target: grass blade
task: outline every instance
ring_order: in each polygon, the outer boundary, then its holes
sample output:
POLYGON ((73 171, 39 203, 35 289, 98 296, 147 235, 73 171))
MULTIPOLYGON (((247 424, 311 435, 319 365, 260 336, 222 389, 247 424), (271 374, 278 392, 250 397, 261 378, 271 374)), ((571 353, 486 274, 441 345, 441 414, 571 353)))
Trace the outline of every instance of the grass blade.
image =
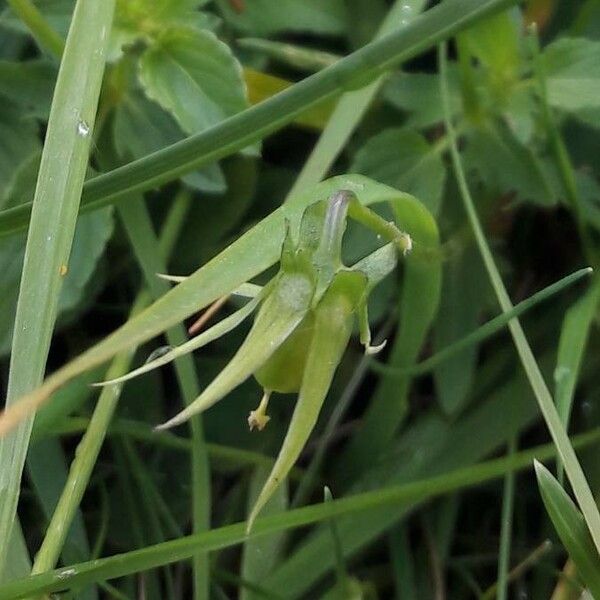
POLYGON ((64 42, 60 35, 51 28, 37 7, 29 0, 6 0, 12 10, 23 22, 29 29, 40 48, 47 51, 52 55, 56 57, 60 57, 64 48, 64 42))
MULTIPOLYGON (((236 152, 280 129, 304 111, 344 91, 360 88, 400 62, 407 60, 467 27, 476 21, 516 3, 517 0, 450 0, 428 11, 409 25, 366 46, 327 68, 303 80, 287 90, 222 122, 218 125, 148 156, 85 182, 82 209, 94 209, 125 198, 130 192, 149 190, 200 167, 236 152)), ((0 236, 25 229, 29 218, 30 205, 24 205, 0 213, 0 236)))
MULTIPOLYGON (((359 123, 384 82, 384 77, 382 76, 360 90, 348 92, 341 97, 324 130, 289 192, 290 197, 308 185, 314 185, 326 175, 337 156, 349 139, 356 127, 359 123)), ((375 39, 379 39, 392 31, 406 27, 422 10, 427 0, 397 0, 385 19, 375 39)))
MULTIPOLYGON (((55 320, 61 283, 61 266, 67 265, 87 163, 101 82, 104 69, 105 50, 110 30, 114 6, 114 0, 78 1, 76 6, 56 85, 37 184, 28 237, 15 323, 6 406, 10 406, 18 398, 38 385, 42 379, 55 320)), ((28 418, 14 431, 0 441, 0 569, 5 559, 18 499, 21 476, 33 420, 28 418)))
MULTIPOLYGON (((509 471, 530 468, 534 457, 547 458, 555 454, 555 448, 550 444, 513 455, 513 457, 496 459, 427 479, 402 485, 393 486, 385 490, 377 490, 258 519, 250 536, 245 535, 245 522, 235 524, 130 552, 61 569, 9 583, 0 587, 0 600, 16 600, 37 594, 69 589, 95 581, 114 578, 186 559, 199 550, 214 550, 238 544, 249 539, 312 523, 324 521, 333 517, 365 511, 387 505, 420 501, 495 479, 509 471)), ((577 446, 600 442, 600 430, 596 430, 573 440, 577 446)))
MULTIPOLYGON (((509 328, 522 364, 552 438, 563 463, 564 467, 589 528, 597 550, 600 551, 600 514, 584 474, 536 361, 519 321, 515 319, 509 323, 509 328)), ((489 277, 503 312, 511 310, 513 306, 500 276, 480 223, 467 183, 459 154, 454 127, 451 121, 448 89, 446 45, 442 43, 439 48, 440 80, 446 127, 451 141, 450 148, 452 160, 464 205, 489 277)))
POLYGON ((432 356, 412 367, 406 368, 391 367, 373 360, 371 365, 375 371, 380 372, 392 377, 406 374, 419 375, 425 374, 447 359, 458 353, 462 350, 485 340, 492 336, 508 324, 510 320, 523 314, 538 304, 552 297, 564 289, 578 281, 585 276, 592 273, 592 269, 588 267, 577 271, 541 290, 519 303, 509 310, 488 321, 473 332, 463 338, 441 350, 432 356))
MULTIPOLYGON (((169 284, 155 275, 166 270, 165 255, 157 250, 156 239, 148 211, 145 206, 143 198, 132 198, 130 202, 121 206, 119 212, 143 272, 146 285, 149 289, 153 299, 157 299, 170 289, 169 284)), ((192 465, 191 469, 193 530, 197 533, 210 528, 210 470, 201 419, 197 416, 190 421, 192 441, 192 465)), ((175 369, 185 405, 190 405, 201 392, 192 355, 180 356, 175 362, 175 369)), ((208 558, 207 554, 199 553, 193 557, 194 571, 194 597, 198 600, 208 598, 210 581, 208 558)), ((167 342, 173 346, 179 346, 187 340, 186 330, 181 323, 166 332, 167 342)), ((186 211, 189 201, 183 203, 186 211)))
POLYGON ((596 549, 583 516, 555 478, 538 460, 534 461, 536 475, 542 499, 552 522, 561 540, 594 598, 600 598, 600 557, 596 549))
MULTIPOLYGON (((78 445, 64 488, 46 531, 46 535, 36 556, 32 573, 40 573, 54 568, 77 509, 86 489, 94 466, 107 432, 108 427, 118 403, 120 392, 116 393, 115 388, 108 388, 101 393, 85 433, 78 445)), ((175 203, 165 226, 165 235, 161 238, 160 251, 164 254, 168 254, 173 244, 185 213, 180 210, 180 203, 175 203)), ((112 375, 127 372, 133 356, 133 352, 125 352, 115 358, 107 371, 112 375)), ((149 304, 151 297, 147 292, 141 292, 133 305, 132 316, 149 304)))

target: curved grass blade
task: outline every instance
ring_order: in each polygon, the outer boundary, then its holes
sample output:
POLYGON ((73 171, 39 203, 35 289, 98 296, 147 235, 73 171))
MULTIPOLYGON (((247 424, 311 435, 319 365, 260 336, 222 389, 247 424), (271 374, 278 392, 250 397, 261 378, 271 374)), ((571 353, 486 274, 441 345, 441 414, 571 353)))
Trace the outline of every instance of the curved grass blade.
POLYGON ((129 321, 102 341, 48 377, 42 386, 27 395, 0 415, 0 436, 4 435, 35 410, 57 389, 77 375, 106 361, 122 350, 134 347, 159 334, 222 296, 228 294, 272 265, 279 259, 285 233, 285 222, 289 221, 293 235, 297 232, 302 214, 308 205, 328 197, 339 189, 352 189, 365 205, 381 202, 391 202, 401 216, 402 229, 408 230, 415 241, 415 250, 405 258, 407 282, 403 291, 403 297, 411 294, 411 277, 421 282, 440 269, 437 252, 437 231, 434 220, 422 204, 412 196, 358 175, 346 175, 332 178, 304 191, 256 225, 209 262, 162 297, 134 319, 129 321))
POLYGON ((600 557, 589 532, 585 519, 568 495, 548 470, 539 461, 534 461, 536 475, 542 499, 552 522, 567 551, 577 567, 578 571, 592 594, 592 598, 600 598, 600 557))
MULTIPOLYGON (((386 489, 367 492, 258 519, 254 526, 252 534, 246 535, 243 522, 133 551, 62 568, 43 574, 22 579, 0 586, 0 600, 17 600, 39 594, 71 589, 90 583, 119 577, 186 559, 198 551, 207 551, 226 548, 256 537, 326 520, 333 517, 376 509, 380 507, 418 502, 499 478, 508 472, 530 468, 535 457, 544 460, 556 455, 556 449, 551 443, 543 446, 520 452, 508 458, 494 459, 441 475, 406 484, 392 486, 386 489)), ((573 445, 579 448, 600 443, 600 428, 573 438, 573 445)))
MULTIPOLYGON (((280 129, 304 111, 341 92, 362 87, 400 62, 407 60, 467 27, 476 21, 516 3, 518 0, 453 0, 442 3, 405 27, 369 44, 331 66, 303 80, 287 90, 222 122, 218 125, 148 156, 90 180, 84 187, 82 209, 91 210, 125 198, 130 192, 149 190, 209 163, 236 152, 280 129)), ((24 229, 29 221, 30 204, 0 212, 0 235, 6 235, 24 229)))
POLYGON ((119 384, 167 364, 182 356, 200 348, 231 331, 245 320, 256 309, 261 299, 260 295, 256 297, 239 310, 210 328, 186 342, 155 359, 150 361, 126 374, 116 378, 92 384, 95 386, 105 386, 119 384))
MULTIPOLYGON (((76 5, 55 89, 37 183, 27 243, 15 323, 6 407, 10 409, 19 398, 37 386, 42 380, 56 314, 64 267, 68 261, 88 158, 97 105, 104 68, 105 54, 114 8, 114 0, 79 0, 76 5)), ((4 560, 15 514, 21 475, 32 424, 29 417, 10 435, 0 440, 0 570, 4 560)))

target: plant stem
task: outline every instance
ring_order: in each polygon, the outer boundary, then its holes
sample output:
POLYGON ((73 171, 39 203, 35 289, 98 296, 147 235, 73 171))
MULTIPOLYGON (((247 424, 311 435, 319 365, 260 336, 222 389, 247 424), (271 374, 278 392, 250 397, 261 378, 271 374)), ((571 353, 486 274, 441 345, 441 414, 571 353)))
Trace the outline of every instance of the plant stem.
MULTIPOLYGON (((36 556, 32 573, 40 573, 51 569, 56 565, 71 523, 85 491, 120 397, 121 385, 103 388, 85 433, 77 447, 65 486, 46 531, 46 535, 36 556)), ((181 210, 182 202, 176 202, 169 214, 160 243, 160 253, 168 257, 171 252, 186 214, 185 210, 181 210)), ((120 376, 129 370, 134 352, 133 348, 116 356, 108 369, 106 377, 111 378, 120 376)), ((150 303, 151 297, 147 291, 141 291, 135 301, 131 311, 132 317, 150 303)))
MULTIPOLYGON (((597 549, 600 553, 600 514, 584 474, 546 384, 518 319, 513 319, 508 325, 516 348, 530 384, 566 472, 597 549)), ((499 303, 504 313, 514 308, 496 266, 491 252, 481 226, 468 186, 458 150, 455 131, 451 121, 447 77, 446 43, 442 43, 438 49, 438 54, 440 69, 440 83, 447 131, 452 140, 450 150, 454 169, 463 202, 486 269, 499 303)))
MULTIPOLYGON (((512 526, 514 499, 515 477, 514 471, 505 475, 503 493, 500 542, 498 566, 497 600, 507 600, 508 595, 508 579, 510 563, 512 535, 512 526)), ((508 449, 508 455, 513 456, 516 451, 516 439, 514 436, 509 440, 508 449)))
MULTIPOLYGON (((169 284, 155 275, 167 271, 166 264, 160 253, 156 251, 155 236, 149 214, 144 204, 143 198, 139 197, 119 207, 119 213, 143 272, 146 284, 155 300, 169 290, 169 284)), ((202 425, 201 417, 197 415, 190 420, 192 440, 192 500, 193 530, 197 533, 210 529, 210 469, 202 425)), ((201 393, 192 356, 186 354, 175 361, 175 369, 185 405, 190 405, 201 393)), ((196 600, 209 597, 209 572, 208 555, 201 553, 193 557, 194 569, 194 587, 196 600)), ((180 324, 167 331, 166 335, 169 345, 177 346, 187 341, 187 335, 184 326, 180 324)))

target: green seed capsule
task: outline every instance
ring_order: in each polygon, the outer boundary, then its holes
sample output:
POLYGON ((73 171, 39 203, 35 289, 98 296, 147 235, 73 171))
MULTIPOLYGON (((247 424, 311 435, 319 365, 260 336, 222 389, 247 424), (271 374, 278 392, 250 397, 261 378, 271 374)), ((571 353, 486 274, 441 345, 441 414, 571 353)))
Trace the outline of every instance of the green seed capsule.
POLYGON ((255 378, 265 390, 282 393, 294 393, 299 391, 301 385, 308 352, 314 330, 314 314, 310 312, 292 334, 275 352, 271 357, 255 374, 255 378))

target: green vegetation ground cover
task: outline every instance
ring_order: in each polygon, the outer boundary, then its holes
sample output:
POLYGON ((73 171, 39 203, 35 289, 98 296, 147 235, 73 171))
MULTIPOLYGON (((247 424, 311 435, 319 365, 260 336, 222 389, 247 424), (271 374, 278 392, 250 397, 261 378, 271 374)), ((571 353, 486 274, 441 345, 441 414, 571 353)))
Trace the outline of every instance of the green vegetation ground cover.
MULTIPOLYGON (((179 0, 8 0, 0 3, 0 287, 0 380, 7 399, 0 425, 0 598, 33 598, 55 591, 72 598, 546 598, 565 599, 599 595, 600 516, 597 509, 598 339, 600 191, 597 146, 600 123, 600 13, 594 0, 345 1, 179 0), (317 245, 328 230, 318 204, 342 188, 354 192, 359 203, 350 206, 341 252, 342 264, 387 274, 365 299, 330 275, 316 274, 313 303, 302 316, 314 348, 284 355, 282 374, 308 366, 295 421, 309 418, 306 397, 328 390, 313 430, 287 478, 288 460, 249 534, 246 521, 281 448, 297 397, 274 393, 264 431, 248 431, 247 417, 263 393, 251 377, 206 411, 170 433, 152 429, 180 411, 225 368, 249 332, 248 322, 158 371, 100 390, 89 383, 116 378, 183 343, 199 313, 218 302, 203 331, 245 306, 239 285, 275 282, 279 259, 313 278, 300 255, 281 254, 286 232, 311 256, 313 268, 330 269, 317 245), (357 314, 325 334, 324 305, 357 314), (388 339, 379 355, 364 354, 367 322, 376 345, 388 339), (408 234, 412 243, 391 250, 396 230, 408 234), (184 276, 176 286, 158 277, 158 272, 184 276)), ((273 330, 264 326, 252 353, 262 352, 273 330)))

